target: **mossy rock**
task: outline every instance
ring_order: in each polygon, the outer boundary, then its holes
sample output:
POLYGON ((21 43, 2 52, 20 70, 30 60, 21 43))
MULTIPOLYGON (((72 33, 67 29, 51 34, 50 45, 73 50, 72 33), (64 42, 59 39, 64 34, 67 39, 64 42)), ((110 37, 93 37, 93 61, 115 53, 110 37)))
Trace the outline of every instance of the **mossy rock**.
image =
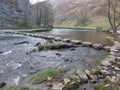
POLYGON ((69 68, 60 68, 62 69, 50 70, 46 71, 37 73, 38 74, 33 75, 30 79, 31 82, 35 84, 37 84, 47 80, 48 77, 52 77, 54 80, 58 80, 58 82, 60 78, 61 79, 62 74, 70 70, 69 68))
POLYGON ((104 83, 99 84, 95 84, 94 86, 94 90, 119 90, 119 89, 118 85, 119 87, 118 83, 112 82, 110 80, 106 79, 102 82, 104 83))
POLYGON ((62 89, 65 90, 74 90, 78 88, 79 88, 80 83, 78 82, 74 82, 72 83, 67 85, 62 89))

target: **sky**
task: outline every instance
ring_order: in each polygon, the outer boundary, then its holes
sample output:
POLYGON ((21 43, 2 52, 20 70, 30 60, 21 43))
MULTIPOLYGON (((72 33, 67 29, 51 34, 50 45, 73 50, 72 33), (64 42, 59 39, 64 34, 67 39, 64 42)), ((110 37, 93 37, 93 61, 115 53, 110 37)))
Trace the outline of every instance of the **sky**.
POLYGON ((43 0, 30 0, 31 4, 33 4, 37 2, 37 1, 41 2, 39 1, 45 1, 43 0))

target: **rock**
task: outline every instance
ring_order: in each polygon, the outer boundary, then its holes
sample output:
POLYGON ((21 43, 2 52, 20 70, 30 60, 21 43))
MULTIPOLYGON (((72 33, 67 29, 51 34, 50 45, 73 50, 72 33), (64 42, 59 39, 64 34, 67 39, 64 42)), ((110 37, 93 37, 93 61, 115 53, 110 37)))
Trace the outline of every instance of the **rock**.
POLYGON ((120 71, 120 68, 116 66, 114 69, 114 70, 119 71, 120 71))
POLYGON ((54 79, 51 77, 47 77, 48 82, 49 81, 52 81, 54 79))
POLYGON ((54 37, 54 40, 57 41, 61 41, 63 39, 60 37, 54 37))
POLYGON ((114 38, 110 37, 107 37, 108 40, 112 40, 113 42, 114 38))
POLYGON ((38 46, 42 44, 39 42, 34 46, 38 46))
POLYGON ((70 40, 66 38, 67 39, 63 39, 63 42, 70 42, 70 40))
POLYGON ((115 60, 116 62, 120 62, 120 57, 116 57, 115 60))
POLYGON ((87 81, 88 79, 87 75, 81 70, 79 70, 81 69, 77 70, 77 73, 80 78, 84 81, 87 81))
POLYGON ((98 50, 102 49, 102 45, 100 44, 92 44, 92 46, 93 48, 98 50))
POLYGON ((6 83, 2 82, 0 82, 0 88, 4 87, 5 85, 6 87, 6 83))
POLYGON ((110 46, 105 46, 102 48, 106 51, 110 52, 111 48, 110 46))
POLYGON ((1 54, 5 52, 0 51, 0 55, 1 54))
POLYGON ((61 83, 55 83, 54 85, 53 83, 52 90, 63 90, 63 89, 65 85, 61 83))
POLYGON ((79 86, 79 82, 72 82, 72 83, 65 85, 65 87, 61 90, 74 90, 78 88, 79 86))
POLYGON ((65 85, 69 83, 70 83, 70 79, 66 78, 63 79, 65 80, 63 80, 65 85))
POLYGON ((57 56, 61 56, 61 54, 57 52, 55 53, 57 56))
POLYGON ((47 36, 48 39, 54 39, 54 36, 47 36))
POLYGON ((117 76, 117 82, 120 82, 120 74, 115 75, 117 76))
POLYGON ((14 43, 14 45, 25 44, 29 44, 29 42, 28 41, 24 41, 22 42, 14 43))
POLYGON ((89 70, 85 70, 85 72, 88 77, 89 79, 90 77, 90 71, 89 70))
POLYGON ((72 51, 73 51, 76 49, 74 48, 69 49, 72 51))
POLYGON ((76 44, 77 45, 82 44, 82 42, 78 40, 72 40, 72 42, 71 40, 72 44, 76 44))
POLYGON ((68 58, 64 60, 64 61, 68 62, 66 61, 70 61, 68 58))
POLYGON ((110 84, 107 84, 103 87, 110 87, 110 84))
POLYGON ((110 75, 110 73, 109 72, 105 70, 101 70, 102 75, 105 77, 108 75, 110 75))
POLYGON ((110 66, 111 66, 110 60, 111 62, 110 58, 107 58, 101 62, 102 65, 107 67, 110 66))
POLYGON ((90 42, 83 42, 82 45, 87 47, 91 47, 92 45, 92 43, 90 42))
POLYGON ((80 82, 80 77, 79 76, 71 75, 70 78, 73 82, 80 82))

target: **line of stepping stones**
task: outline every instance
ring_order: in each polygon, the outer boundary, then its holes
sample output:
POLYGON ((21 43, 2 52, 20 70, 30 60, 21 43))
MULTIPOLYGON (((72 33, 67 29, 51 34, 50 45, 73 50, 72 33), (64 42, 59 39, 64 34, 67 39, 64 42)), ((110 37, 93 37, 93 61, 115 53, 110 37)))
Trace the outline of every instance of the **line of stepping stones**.
POLYGON ((101 44, 96 44, 89 42, 83 42, 79 40, 72 40, 65 38, 57 37, 53 36, 49 36, 38 34, 34 34, 22 32, 16 32, 10 31, 6 33, 18 34, 28 36, 40 38, 53 40, 57 41, 61 41, 66 43, 70 43, 76 45, 81 45, 85 47, 91 47, 98 50, 104 50, 110 52, 111 48, 112 47, 101 44))

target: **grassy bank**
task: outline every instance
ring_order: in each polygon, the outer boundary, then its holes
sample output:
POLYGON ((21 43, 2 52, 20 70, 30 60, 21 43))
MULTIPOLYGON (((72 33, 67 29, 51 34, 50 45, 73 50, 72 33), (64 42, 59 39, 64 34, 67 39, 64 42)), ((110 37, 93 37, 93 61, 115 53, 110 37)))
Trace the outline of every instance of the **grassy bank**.
POLYGON ((55 25, 54 28, 58 28, 71 29, 84 30, 97 30, 95 29, 99 27, 100 28, 110 27, 108 26, 110 26, 108 22, 105 21, 103 22, 98 21, 100 22, 95 22, 87 25, 85 26, 75 26, 73 22, 73 24, 70 23, 69 25, 68 23, 63 25, 55 25))
POLYGON ((54 28, 59 28, 70 29, 83 30, 95 30, 96 28, 95 27, 83 26, 75 27, 77 26, 54 26, 54 28))

